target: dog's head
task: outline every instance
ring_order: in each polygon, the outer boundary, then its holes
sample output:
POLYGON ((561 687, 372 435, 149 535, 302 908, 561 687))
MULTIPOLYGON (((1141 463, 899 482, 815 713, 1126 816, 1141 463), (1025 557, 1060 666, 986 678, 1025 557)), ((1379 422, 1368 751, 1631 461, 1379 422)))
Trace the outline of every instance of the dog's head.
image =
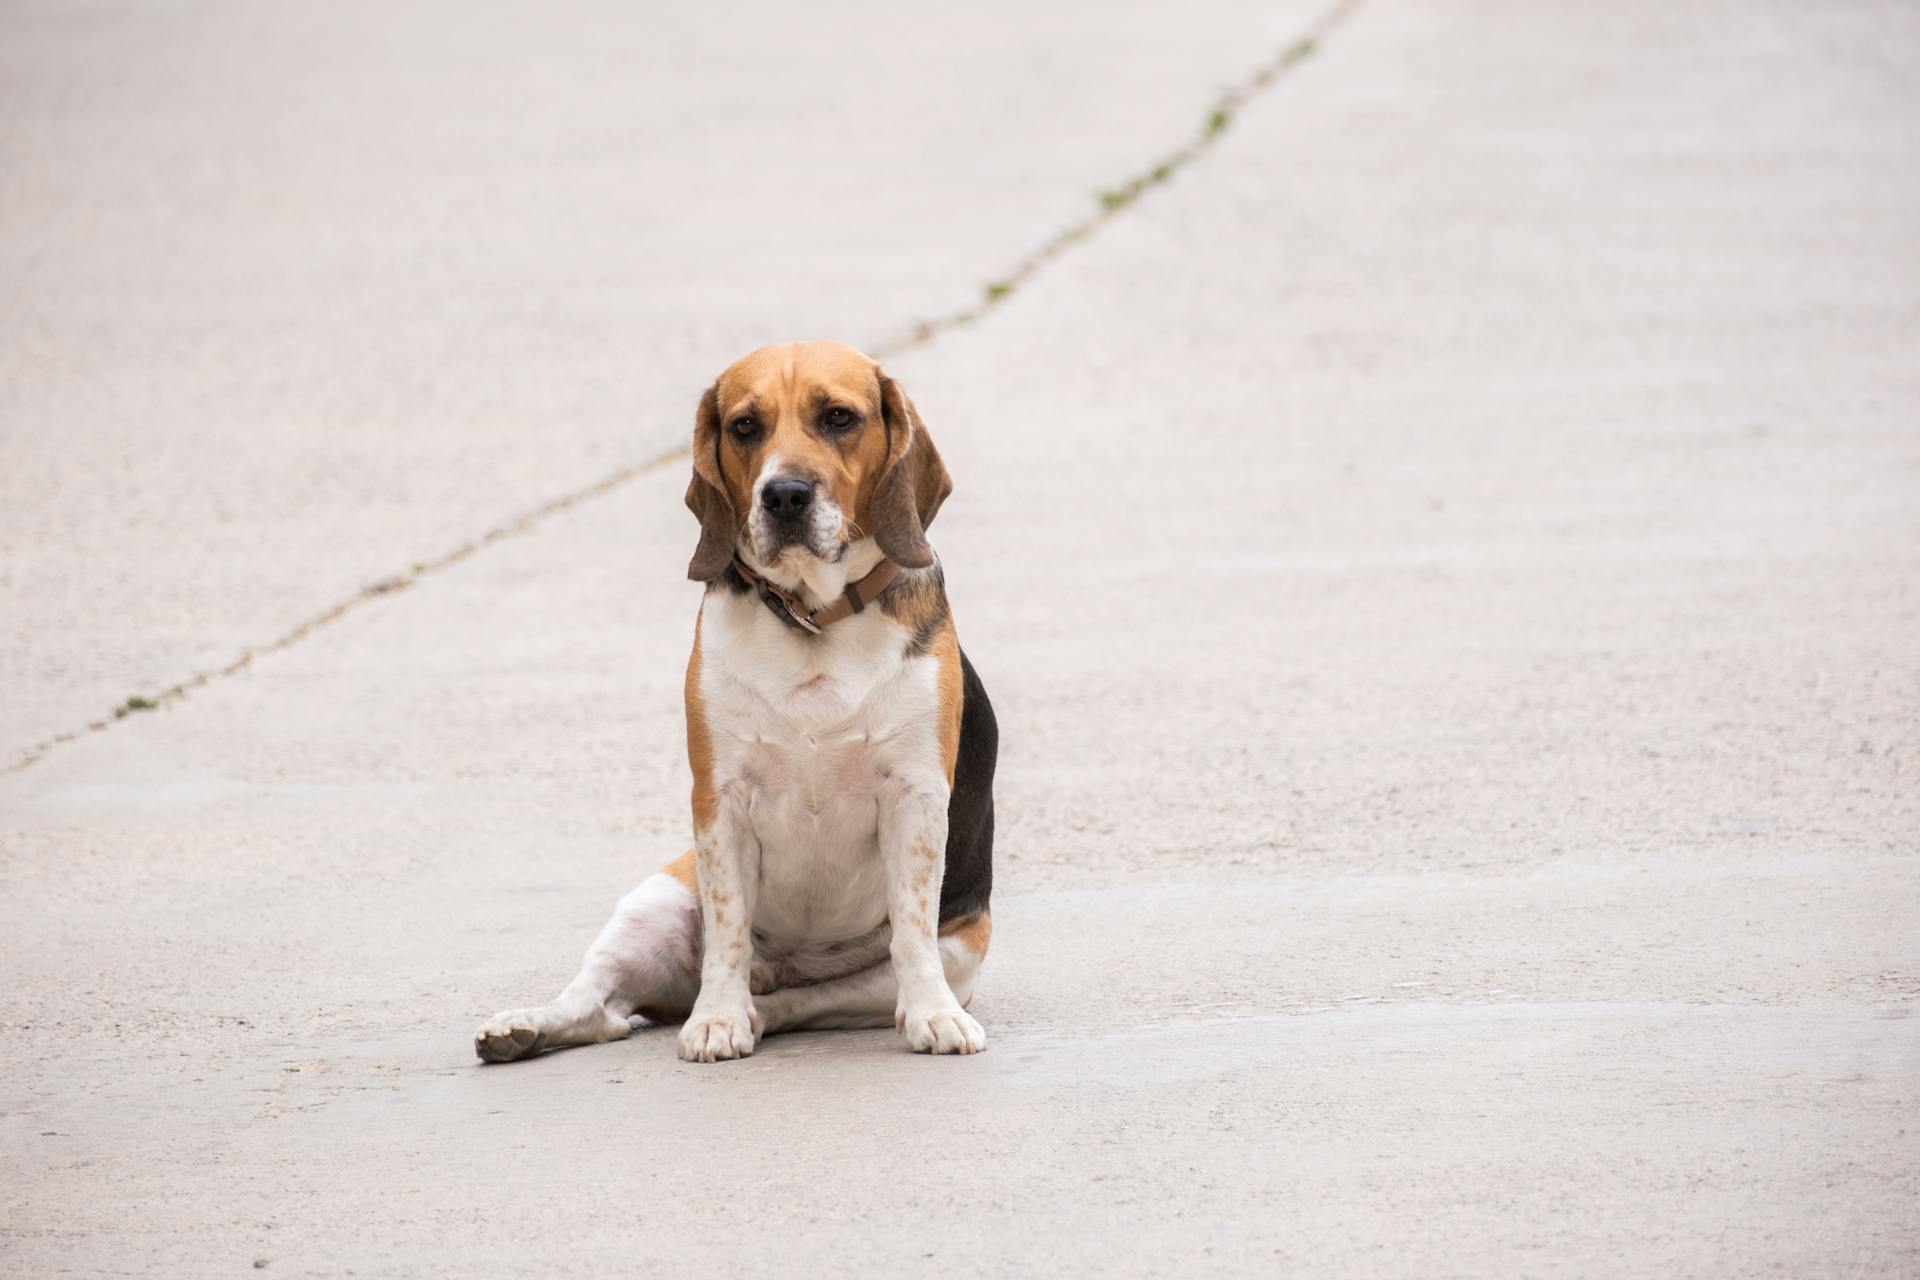
POLYGON ((834 342, 803 342, 758 350, 728 367, 700 399, 692 446, 693 474, 685 502, 701 522, 701 537, 689 566, 689 578, 707 582, 723 574, 737 550, 761 568, 795 556, 836 563, 860 539, 872 537, 882 553, 905 568, 927 567, 934 558, 924 532, 952 488, 950 478, 912 403, 876 362, 854 348, 834 342))

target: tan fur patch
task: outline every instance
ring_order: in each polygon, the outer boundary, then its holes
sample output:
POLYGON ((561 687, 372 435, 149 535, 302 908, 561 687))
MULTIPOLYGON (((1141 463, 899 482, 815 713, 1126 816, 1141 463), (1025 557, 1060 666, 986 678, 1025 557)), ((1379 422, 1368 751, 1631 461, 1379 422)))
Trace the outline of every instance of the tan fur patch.
POLYGON ((664 873, 680 882, 688 891, 698 897, 699 891, 697 876, 695 850, 690 849, 663 868, 664 873))
POLYGON ((985 911, 943 922, 938 930, 941 938, 953 938, 959 941, 975 954, 977 958, 984 959, 990 942, 992 930, 990 914, 985 911))
POLYGON ((928 650, 938 664, 938 731, 944 772, 950 787, 954 779, 960 742, 964 702, 963 674, 957 635, 949 618, 934 637, 928 650))
POLYGON ((686 672, 684 689, 688 757, 693 779, 691 804, 696 832, 708 829, 717 817, 718 797, 713 776, 713 758, 710 729, 707 723, 704 701, 700 688, 701 662, 700 624, 696 620, 696 633, 686 672))

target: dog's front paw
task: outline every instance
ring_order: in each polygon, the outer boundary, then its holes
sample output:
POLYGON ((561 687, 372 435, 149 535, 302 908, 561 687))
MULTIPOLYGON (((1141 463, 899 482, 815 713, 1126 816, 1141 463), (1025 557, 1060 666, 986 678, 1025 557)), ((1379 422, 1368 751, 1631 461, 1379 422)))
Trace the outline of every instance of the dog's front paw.
POLYGON ((749 1004, 728 1010, 710 1012, 697 1009, 680 1030, 678 1041, 678 1056, 685 1061, 710 1063, 749 1056, 753 1052, 762 1024, 756 1010, 749 1004))
POLYGON ((979 1022, 964 1010, 956 1005, 925 1010, 904 1012, 897 1017, 898 1025, 905 1035, 909 1045, 915 1052, 939 1054, 972 1054, 984 1051, 987 1046, 986 1036, 979 1022))

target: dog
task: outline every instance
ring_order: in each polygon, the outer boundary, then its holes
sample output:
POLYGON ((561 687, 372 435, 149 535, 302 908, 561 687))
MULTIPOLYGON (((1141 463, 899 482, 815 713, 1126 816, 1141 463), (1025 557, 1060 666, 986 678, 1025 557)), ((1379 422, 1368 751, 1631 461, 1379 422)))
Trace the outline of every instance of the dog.
POLYGON ((757 350, 728 367, 699 400, 686 502, 701 526, 688 577, 706 584, 684 682, 694 847, 622 898, 573 979, 548 1005, 500 1012, 476 1031, 475 1052, 486 1063, 627 1037, 636 1019, 679 1023, 678 1056, 703 1064, 750 1056, 762 1035, 793 1030, 895 1026, 915 1052, 968 1055, 986 1049, 985 1031, 967 1009, 989 943, 996 721, 984 688, 958 641, 939 562, 925 535, 953 484, 915 405, 871 357, 840 343, 806 342, 757 350))

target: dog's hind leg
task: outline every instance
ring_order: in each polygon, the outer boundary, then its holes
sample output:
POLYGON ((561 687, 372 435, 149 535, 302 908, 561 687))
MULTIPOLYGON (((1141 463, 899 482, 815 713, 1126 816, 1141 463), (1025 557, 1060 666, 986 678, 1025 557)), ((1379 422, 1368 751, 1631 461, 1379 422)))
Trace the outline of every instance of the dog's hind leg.
POLYGON ((700 914, 689 854, 645 881, 623 899, 586 954, 579 974, 547 1005, 501 1012, 481 1025, 475 1036, 475 1053, 486 1062, 503 1062, 529 1056, 544 1049, 603 1042, 628 1036, 631 1016, 638 1013, 659 1022, 685 1019, 699 987, 700 914))
POLYGON ((851 974, 810 985, 781 988, 756 997, 756 1006, 764 1020, 764 1034, 803 1030, 885 1027, 892 1024, 898 988, 889 963, 883 961, 851 974))
MULTIPOLYGON (((881 1027, 896 1024, 898 986, 890 962, 883 961, 852 974, 811 985, 782 988, 757 997, 755 1002, 765 1021, 765 1034, 803 1030, 881 1027)), ((989 927, 985 913, 943 926, 938 945, 944 976, 956 999, 964 1006, 970 1002, 978 969, 984 958, 989 927)), ((979 1052, 985 1046, 956 1042, 950 1045, 934 1045, 934 1052, 979 1052)))

